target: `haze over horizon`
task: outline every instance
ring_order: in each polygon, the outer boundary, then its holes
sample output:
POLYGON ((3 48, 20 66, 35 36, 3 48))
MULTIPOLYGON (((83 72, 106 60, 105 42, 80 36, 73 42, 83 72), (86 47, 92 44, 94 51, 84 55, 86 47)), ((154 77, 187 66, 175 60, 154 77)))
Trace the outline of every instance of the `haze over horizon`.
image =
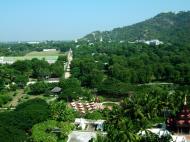
POLYGON ((91 0, 93 1, 85 0, 43 0, 39 1, 39 0, 26 1, 22 0, 2 0, 0 3, 0 15, 1 19, 0 30, 0 41, 23 41, 46 40, 73 40, 82 37, 91 32, 99 30, 103 31, 106 30, 110 30, 114 28, 121 27, 129 25, 146 20, 160 13, 165 12, 171 12, 186 11, 190 10, 190 1, 186 0, 168 0, 163 2, 162 0, 141 0, 143 1, 135 0, 91 0))

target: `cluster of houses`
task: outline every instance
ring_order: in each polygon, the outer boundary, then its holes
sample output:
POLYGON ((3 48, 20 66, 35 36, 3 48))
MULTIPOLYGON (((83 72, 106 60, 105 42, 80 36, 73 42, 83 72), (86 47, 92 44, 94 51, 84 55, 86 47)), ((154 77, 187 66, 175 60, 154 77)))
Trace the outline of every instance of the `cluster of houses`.
POLYGON ((92 102, 88 103, 89 102, 84 103, 78 102, 71 102, 70 105, 73 109, 82 113, 84 113, 88 111, 93 111, 94 110, 101 109, 101 105, 97 104, 99 103, 92 102))

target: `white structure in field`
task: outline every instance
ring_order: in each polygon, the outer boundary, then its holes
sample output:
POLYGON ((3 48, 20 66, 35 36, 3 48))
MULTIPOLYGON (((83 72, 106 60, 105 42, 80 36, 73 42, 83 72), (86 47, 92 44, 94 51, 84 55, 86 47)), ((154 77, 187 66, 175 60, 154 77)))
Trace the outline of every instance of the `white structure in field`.
POLYGON ((39 44, 41 42, 37 41, 30 41, 26 43, 30 44, 39 44))
POLYGON ((4 57, 0 57, 0 64, 13 64, 14 62, 9 60, 5 60, 4 57))
POLYGON ((100 42, 103 42, 103 37, 101 35, 100 42))
POLYGON ((158 40, 159 39, 154 39, 152 40, 144 42, 149 45, 159 45, 163 44, 163 42, 158 40))
POLYGON ((4 62, 4 57, 0 57, 0 64, 3 64, 4 62))
MULTIPOLYGON (((164 44, 163 42, 157 39, 153 39, 151 40, 146 40, 148 41, 144 40, 136 40, 135 43, 140 43, 144 43, 148 45, 157 45, 155 46, 159 45, 164 44)), ((130 43, 134 43, 135 42, 128 42, 130 43)))
POLYGON ((75 39, 75 43, 78 43, 78 39, 75 39))
POLYGON ((56 49, 43 49, 44 52, 47 52, 56 51, 56 49))

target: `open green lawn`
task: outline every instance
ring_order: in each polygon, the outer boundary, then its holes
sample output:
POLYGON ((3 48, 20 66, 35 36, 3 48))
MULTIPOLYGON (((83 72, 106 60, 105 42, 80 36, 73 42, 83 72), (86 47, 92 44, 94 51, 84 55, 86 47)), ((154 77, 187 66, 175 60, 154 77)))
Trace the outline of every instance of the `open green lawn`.
POLYGON ((43 51, 39 52, 37 51, 33 51, 29 53, 24 56, 58 56, 62 54, 64 53, 60 53, 59 51, 45 51, 47 52, 43 51))
POLYGON ((17 60, 31 60, 33 58, 41 59, 45 58, 43 59, 54 62, 57 60, 58 56, 62 55, 66 55, 63 53, 58 52, 60 51, 50 51, 46 52, 42 51, 40 52, 35 51, 31 52, 27 54, 24 56, 12 56, 4 57, 4 61, 13 62, 17 60))

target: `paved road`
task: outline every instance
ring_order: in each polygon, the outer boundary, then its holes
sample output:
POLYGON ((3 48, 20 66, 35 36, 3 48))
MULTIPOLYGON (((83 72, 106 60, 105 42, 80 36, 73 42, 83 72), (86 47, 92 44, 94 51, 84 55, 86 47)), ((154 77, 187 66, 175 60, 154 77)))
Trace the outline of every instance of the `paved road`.
POLYGON ((65 75, 65 79, 68 79, 71 75, 70 70, 70 66, 73 59, 73 53, 71 49, 70 49, 68 53, 67 59, 68 61, 65 66, 65 72, 66 70, 64 77, 65 75))
POLYGON ((115 102, 107 101, 109 102, 105 102, 99 103, 103 105, 104 104, 110 103, 118 105, 121 103, 119 102, 115 102))
POLYGON ((19 102, 19 101, 25 94, 24 95, 24 90, 22 89, 21 91, 20 89, 15 97, 13 97, 12 101, 8 103, 9 108, 10 107, 14 107, 12 108, 16 107, 19 102))
POLYGON ((139 84, 138 86, 146 85, 148 86, 151 85, 149 86, 154 85, 173 85, 173 83, 163 82, 157 82, 153 83, 149 83, 139 84))

